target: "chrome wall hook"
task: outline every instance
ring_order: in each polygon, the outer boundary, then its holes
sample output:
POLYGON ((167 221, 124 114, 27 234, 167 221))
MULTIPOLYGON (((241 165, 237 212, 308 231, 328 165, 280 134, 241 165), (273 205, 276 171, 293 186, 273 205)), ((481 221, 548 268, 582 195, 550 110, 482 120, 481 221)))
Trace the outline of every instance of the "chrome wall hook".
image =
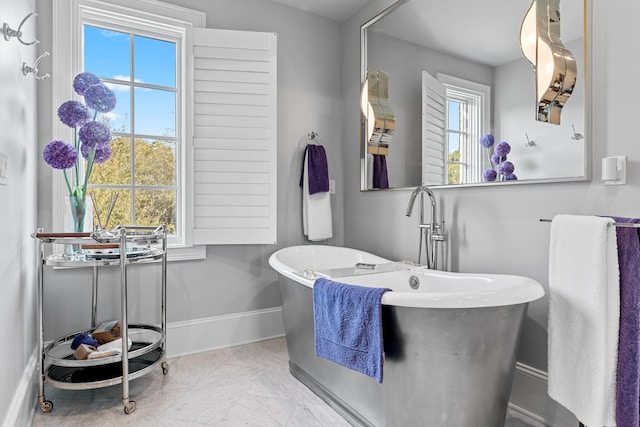
POLYGON ((534 141, 529 138, 527 133, 525 131, 526 140, 527 142, 525 144, 526 147, 532 147, 536 145, 534 141))
POLYGON ((4 39, 9 42, 14 36, 22 44, 27 46, 39 43, 40 42, 36 39, 30 42, 26 42, 21 38, 23 37, 22 28, 26 21, 32 16, 37 16, 37 13, 33 12, 25 16, 25 17, 20 23, 17 30, 11 28, 8 23, 4 23, 2 29, 4 35, 4 39))
POLYGON ((583 139, 583 135, 579 133, 576 132, 574 125, 571 125, 573 132, 571 139, 574 141, 578 141, 583 139))
POLYGON ((29 75, 27 74, 32 73, 37 80, 43 80, 50 77, 50 74, 46 74, 42 76, 38 75, 38 65, 43 58, 50 55, 50 53, 46 51, 38 57, 33 65, 34 66, 28 66, 24 61, 22 67, 22 72, 24 76, 29 75))

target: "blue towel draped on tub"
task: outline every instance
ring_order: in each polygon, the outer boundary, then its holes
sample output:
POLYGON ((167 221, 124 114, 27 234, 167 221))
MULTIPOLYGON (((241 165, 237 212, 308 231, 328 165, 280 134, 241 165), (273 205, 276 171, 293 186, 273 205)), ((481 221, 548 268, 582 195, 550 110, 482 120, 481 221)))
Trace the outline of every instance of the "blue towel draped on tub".
POLYGON ((351 369, 358 371, 374 378, 378 383, 382 383, 383 371, 383 351, 381 298, 388 289, 357 286, 332 281, 328 279, 320 278, 315 281, 313 291, 315 342, 317 355, 351 369))
MULTIPOLYGON (((638 229, 618 227, 616 231, 620 277, 620 318, 618 352, 616 420, 618 427, 640 427, 640 283, 640 242, 638 236, 638 229)), ((619 218, 613 217, 617 223, 640 223, 640 219, 619 218)))

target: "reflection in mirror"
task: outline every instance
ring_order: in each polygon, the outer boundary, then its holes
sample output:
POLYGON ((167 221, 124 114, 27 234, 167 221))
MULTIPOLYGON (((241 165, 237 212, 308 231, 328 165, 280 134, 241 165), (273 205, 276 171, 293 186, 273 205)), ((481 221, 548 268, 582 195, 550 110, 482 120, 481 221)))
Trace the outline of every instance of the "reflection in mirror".
POLYGON ((452 2, 426 2, 414 0, 400 0, 361 26, 361 79, 364 99, 368 73, 384 73, 388 76, 387 101, 394 117, 393 136, 385 148, 384 157, 374 156, 368 132, 370 124, 365 107, 361 114, 362 190, 386 188, 374 184, 374 172, 385 171, 389 188, 487 183, 489 168, 497 174, 492 186, 501 181, 512 183, 587 180, 587 138, 584 119, 585 12, 583 0, 561 0, 562 22, 560 32, 562 43, 576 57, 577 83, 562 110, 562 123, 558 125, 536 121, 536 88, 534 71, 520 50, 521 24, 530 4, 495 0, 452 2), (494 15, 500 10, 500 20, 494 15))
POLYGON ((369 169, 372 175, 370 184, 371 188, 382 189, 388 188, 388 177, 386 163, 386 158, 388 154, 388 150, 395 128, 395 116, 389 103, 388 84, 388 75, 385 71, 368 69, 362 92, 361 107, 367 124, 366 133, 367 153, 372 162, 369 169))
POLYGON ((536 87, 536 102, 537 106, 536 119, 540 121, 556 124, 560 124, 560 117, 562 109, 572 93, 576 83, 577 75, 577 68, 575 59, 570 50, 566 49, 562 42, 560 27, 561 23, 560 6, 560 0, 532 0, 531 6, 526 13, 522 25, 520 36, 520 46, 524 57, 532 66, 534 70, 536 87))

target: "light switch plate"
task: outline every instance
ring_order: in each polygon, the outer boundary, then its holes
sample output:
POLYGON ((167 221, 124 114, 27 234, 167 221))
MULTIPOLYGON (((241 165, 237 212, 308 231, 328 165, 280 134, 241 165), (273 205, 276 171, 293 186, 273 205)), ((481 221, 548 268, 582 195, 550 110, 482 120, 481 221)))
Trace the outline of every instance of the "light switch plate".
POLYGON ((335 184, 336 184, 335 180, 329 180, 329 190, 330 194, 335 194, 336 190, 335 184))
POLYGON ((8 177, 7 173, 8 165, 8 157, 6 153, 0 152, 0 185, 8 185, 8 177))

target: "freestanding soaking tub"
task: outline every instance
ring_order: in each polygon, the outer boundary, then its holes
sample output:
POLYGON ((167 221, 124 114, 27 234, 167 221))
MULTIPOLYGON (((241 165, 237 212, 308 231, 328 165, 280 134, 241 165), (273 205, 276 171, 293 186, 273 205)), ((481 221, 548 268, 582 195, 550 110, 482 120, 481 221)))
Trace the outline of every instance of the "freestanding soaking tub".
POLYGON ((531 279, 518 276, 451 273, 431 270, 398 263, 355 249, 326 246, 307 245, 284 248, 274 253, 268 262, 279 273, 290 373, 324 400, 354 426, 498 427, 504 424, 515 367, 519 333, 529 303, 545 295, 541 284, 531 279), (358 285, 391 288, 382 297, 384 349, 385 353, 383 382, 379 384, 372 378, 316 356, 314 336, 312 287, 316 277, 327 277, 340 282, 358 285))

